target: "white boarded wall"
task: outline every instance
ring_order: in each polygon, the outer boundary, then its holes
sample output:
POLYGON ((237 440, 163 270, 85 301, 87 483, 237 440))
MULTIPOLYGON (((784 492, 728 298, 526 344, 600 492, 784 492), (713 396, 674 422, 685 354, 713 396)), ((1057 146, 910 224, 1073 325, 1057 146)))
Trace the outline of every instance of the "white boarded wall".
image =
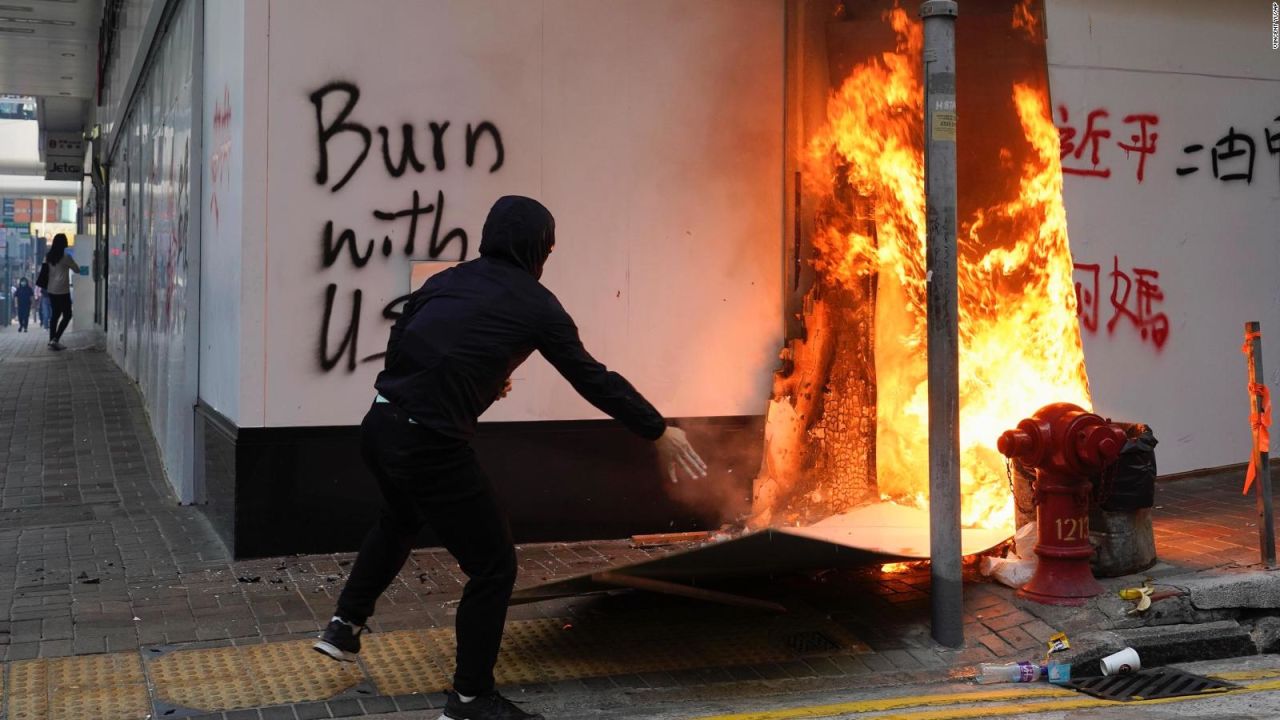
MULTIPOLYGON (((381 314, 387 303, 409 291, 410 259, 425 260, 438 214, 440 242, 455 229, 466 234, 468 259, 476 256, 485 211, 502 194, 527 194, 542 200, 557 217, 557 248, 543 279, 577 319, 589 351, 631 380, 669 417, 761 414, 781 339, 782 135, 782 4, 774 0, 628 1, 550 0, 546 2, 271 0, 264 127, 253 126, 267 137, 264 240, 261 265, 266 369, 260 391, 244 394, 268 426, 355 424, 371 400, 373 382, 390 323, 381 314), (345 83, 322 97, 323 126, 333 126, 355 87, 361 95, 345 121, 368 127, 372 141, 368 156, 346 185, 332 192, 364 145, 359 132, 339 132, 327 143, 328 182, 318 183, 320 127, 311 94, 336 82, 345 83), (399 162, 403 123, 410 123, 421 173, 408 166, 397 179, 385 167, 378 126, 388 127, 393 164, 399 162), (378 220, 373 211, 406 211, 416 190, 422 209, 444 197, 444 210, 420 214, 413 252, 406 256, 409 219, 378 220), (335 242, 343 229, 353 229, 357 242, 324 261, 323 230, 332 221, 335 242), (359 334, 343 353, 356 292, 360 295, 359 334), (436 167, 430 122, 441 126, 443 170, 436 167), (477 138, 471 165, 467 163, 468 124, 477 138), (333 301, 326 333, 325 310, 331 287, 333 301), (497 164, 495 133, 501 137, 502 164, 497 164)), ((515 375, 515 392, 486 415, 487 420, 562 420, 600 417, 536 355, 515 375)), ((438 257, 457 260, 462 244, 456 233, 438 257)), ((241 425, 254 424, 255 409, 242 408, 241 425)))
MULTIPOLYGON (((198 209, 199 187, 190 172, 201 164, 192 155, 198 145, 194 109, 200 104, 194 68, 201 22, 197 14, 199 3, 189 0, 179 4, 150 51, 153 60, 141 75, 131 111, 117 129, 120 141, 111 158, 112 188, 109 212, 111 255, 108 312, 108 350, 115 361, 139 384, 167 474, 181 503, 198 500, 195 484, 192 409, 198 390, 198 300, 200 268, 198 209)), ((120 66, 114 72, 128 73, 128 66, 120 66)))
POLYGON ((202 251, 200 261, 203 297, 200 308, 200 401, 236 423, 240 419, 241 317, 250 304, 241 302, 242 245, 245 233, 242 191, 245 171, 244 142, 245 104, 244 100, 245 8, 244 0, 221 0, 204 3, 204 74, 201 161, 197 166, 202 171, 201 226, 202 251))
POLYGON ((1065 196, 1077 281, 1086 293, 1082 307, 1086 356, 1097 411, 1121 419, 1149 422, 1162 442, 1157 452, 1162 474, 1249 461, 1245 357, 1240 353, 1244 321, 1262 321, 1267 380, 1273 394, 1280 393, 1280 52, 1271 49, 1270 2, 1047 0, 1047 19, 1051 90, 1057 125, 1077 132, 1063 166, 1088 173, 1065 175, 1065 196), (1098 164, 1093 163, 1094 142, 1084 142, 1092 112, 1096 131, 1098 164), (1217 178, 1212 163, 1218 153, 1217 178))

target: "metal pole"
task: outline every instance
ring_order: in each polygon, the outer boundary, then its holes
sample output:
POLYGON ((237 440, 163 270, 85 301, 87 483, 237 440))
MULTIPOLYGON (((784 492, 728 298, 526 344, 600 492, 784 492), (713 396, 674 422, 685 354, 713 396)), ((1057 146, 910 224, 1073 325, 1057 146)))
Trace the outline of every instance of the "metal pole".
MULTIPOLYGON (((1257 508, 1259 516, 1259 536, 1261 561, 1269 568, 1276 567, 1276 552, 1271 471, 1268 448, 1260 443, 1259 431, 1254 430, 1251 452, 1257 456, 1250 459, 1257 463, 1257 508)), ((1251 361, 1248 370, 1252 408, 1255 417, 1262 418, 1264 411, 1264 398, 1262 394, 1253 392, 1253 386, 1266 381, 1262 366, 1260 322, 1246 322, 1245 327, 1245 337, 1251 361)))
POLYGON ((13 286, 11 274, 10 249, 13 234, 6 228, 5 247, 5 283, 3 289, 3 293, 5 297, 4 327, 7 328, 12 321, 14 300, 12 289, 13 286))
POLYGON ((960 647, 964 644, 962 586, 960 480, 956 220, 956 148, 955 19, 959 8, 954 0, 926 0, 920 7, 924 33, 926 210, 927 214, 927 268, 929 452, 932 638, 944 646, 960 647))
POLYGON ((9 306, 13 301, 13 291, 9 289, 14 286, 9 277, 9 237, 8 230, 6 228, 4 242, 4 288, 0 295, 4 295, 4 315, 0 315, 0 319, 4 319, 4 323, 0 323, 0 327, 9 328, 9 323, 13 322, 12 314, 9 313, 9 306))

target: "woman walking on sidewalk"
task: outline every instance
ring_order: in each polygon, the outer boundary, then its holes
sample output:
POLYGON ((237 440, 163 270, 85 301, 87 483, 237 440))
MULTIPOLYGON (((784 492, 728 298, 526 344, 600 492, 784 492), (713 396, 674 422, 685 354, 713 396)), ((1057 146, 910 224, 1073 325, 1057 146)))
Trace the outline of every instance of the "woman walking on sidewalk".
POLYGON ((71 272, 79 273, 80 268, 68 251, 68 240, 65 234, 59 232, 55 237, 45 260, 48 270, 46 291, 51 305, 52 315, 49 325, 50 335, 49 347, 54 350, 65 349, 60 340, 72 318, 72 307, 70 277, 71 272))
POLYGON ((29 285, 26 277, 19 278, 19 285, 15 293, 15 297, 17 304, 19 327, 18 332, 29 332, 28 325, 31 310, 33 295, 33 290, 29 285))
POLYGON ((469 443, 481 413, 510 390, 510 374, 537 349, 585 399, 655 445, 663 469, 675 481, 677 466, 691 477, 706 476, 706 467, 679 429, 672 427, 630 383, 592 358, 582 346, 575 324, 551 292, 538 282, 555 242, 553 217, 545 207, 530 198, 510 196, 497 200, 483 226, 479 258, 434 275, 410 297, 390 333, 384 370, 376 377, 376 397, 362 424, 362 452, 386 502, 382 517, 365 538, 333 617, 314 649, 335 659, 353 661, 360 649, 359 635, 379 598, 405 564, 419 529, 428 525, 468 577, 456 615, 456 670, 443 717, 455 720, 535 720, 543 717, 525 712, 495 692, 494 670, 517 568, 515 550, 505 514, 469 443))

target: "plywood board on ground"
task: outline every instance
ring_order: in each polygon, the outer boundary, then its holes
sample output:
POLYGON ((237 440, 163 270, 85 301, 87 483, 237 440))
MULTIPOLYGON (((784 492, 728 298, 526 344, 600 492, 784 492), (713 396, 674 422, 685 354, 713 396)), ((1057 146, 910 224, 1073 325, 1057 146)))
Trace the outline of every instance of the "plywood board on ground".
MULTIPOLYGON (((886 563, 928 559, 929 551, 928 511, 889 503, 876 503, 803 527, 772 527, 748 532, 731 538, 694 545, 656 559, 609 568, 608 573, 694 584, 707 580, 791 573, 833 568, 853 568, 886 563)), ((513 594, 513 604, 611 589, 618 586, 602 580, 602 573, 595 572, 522 589, 513 594)), ((972 555, 992 548, 1011 537, 1011 530, 967 529, 962 530, 962 555, 972 555)))

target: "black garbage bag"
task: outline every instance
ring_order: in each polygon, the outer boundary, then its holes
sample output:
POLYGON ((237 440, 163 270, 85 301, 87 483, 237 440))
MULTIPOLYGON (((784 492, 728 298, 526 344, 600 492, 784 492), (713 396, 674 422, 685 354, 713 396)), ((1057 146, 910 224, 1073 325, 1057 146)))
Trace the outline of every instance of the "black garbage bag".
POLYGON ((1115 465, 1108 471, 1104 473, 1098 490, 1097 503, 1101 509, 1110 512, 1130 512, 1154 506, 1154 483, 1157 473, 1156 459, 1154 450, 1158 442, 1149 426, 1142 423, 1117 423, 1124 428, 1128 439, 1115 465))

